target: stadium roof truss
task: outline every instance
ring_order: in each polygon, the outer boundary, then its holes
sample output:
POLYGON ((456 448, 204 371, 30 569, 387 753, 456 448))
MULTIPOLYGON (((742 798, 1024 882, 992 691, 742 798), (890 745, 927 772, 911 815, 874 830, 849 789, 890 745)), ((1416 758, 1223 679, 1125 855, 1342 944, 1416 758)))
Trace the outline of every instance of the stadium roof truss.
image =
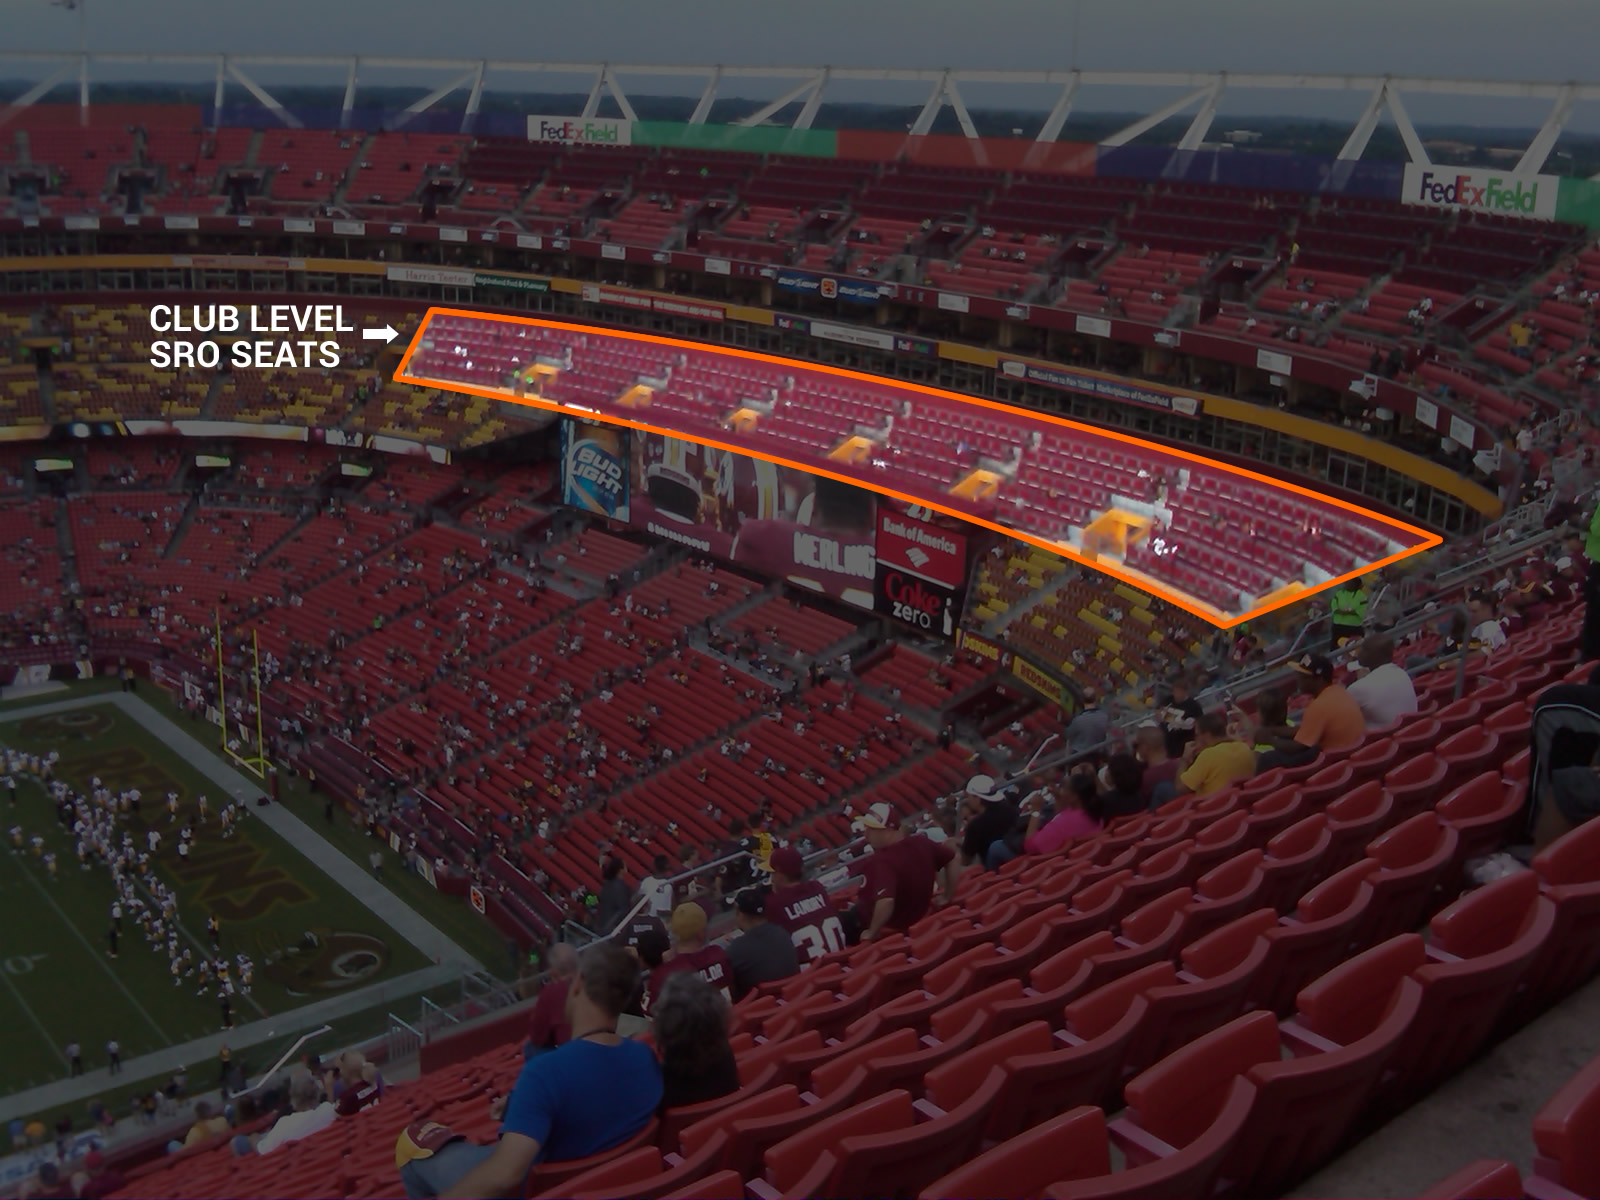
POLYGON ((811 128, 829 85, 853 82, 922 85, 930 90, 910 133, 928 134, 945 103, 950 106, 965 137, 979 137, 961 88, 967 85, 1060 89, 1033 138, 1048 143, 1058 139, 1082 87, 1179 89, 1179 96, 1103 139, 1106 146, 1125 146, 1165 121, 1193 109, 1193 117, 1175 148, 1193 151, 1201 146, 1229 89, 1366 94, 1368 100, 1337 156, 1340 160, 1359 161, 1385 112, 1391 117, 1413 163, 1431 162, 1402 99, 1402 94, 1549 102, 1549 112, 1516 166, 1517 173, 1536 173, 1543 167, 1576 103, 1600 101, 1600 82, 1499 81, 1387 75, 1347 75, 1203 71, 1012 70, 812 66, 679 65, 307 55, 0 52, 0 59, 37 65, 46 75, 0 113, 0 123, 76 75, 81 110, 88 115, 93 67, 185 66, 207 68, 215 74, 214 106, 220 109, 231 80, 288 127, 300 122, 252 73, 257 68, 321 69, 344 81, 342 122, 352 122, 362 72, 395 70, 442 74, 446 81, 395 115, 390 125, 397 128, 463 88, 468 91, 460 131, 470 132, 478 115, 487 76, 522 77, 538 74, 579 76, 591 82, 581 116, 593 118, 608 93, 627 120, 638 120, 622 77, 672 78, 699 82, 699 99, 688 123, 705 124, 720 89, 729 81, 771 80, 778 94, 734 124, 762 125, 799 100, 792 127, 811 128))

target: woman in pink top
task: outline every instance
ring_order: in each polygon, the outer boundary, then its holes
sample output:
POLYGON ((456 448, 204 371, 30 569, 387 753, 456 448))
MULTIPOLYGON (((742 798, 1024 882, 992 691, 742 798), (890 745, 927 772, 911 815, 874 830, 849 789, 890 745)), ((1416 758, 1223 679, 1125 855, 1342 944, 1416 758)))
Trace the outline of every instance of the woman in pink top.
POLYGON ((1075 841, 1099 832, 1104 823, 1101 803, 1092 774, 1076 773, 1068 778, 1066 796, 1059 804, 1057 814, 1041 828, 1042 810, 1046 795, 1045 791, 1036 791, 1025 800, 1022 806, 1028 817, 1023 844, 1025 852, 1032 855, 1044 855, 1058 853, 1075 841))

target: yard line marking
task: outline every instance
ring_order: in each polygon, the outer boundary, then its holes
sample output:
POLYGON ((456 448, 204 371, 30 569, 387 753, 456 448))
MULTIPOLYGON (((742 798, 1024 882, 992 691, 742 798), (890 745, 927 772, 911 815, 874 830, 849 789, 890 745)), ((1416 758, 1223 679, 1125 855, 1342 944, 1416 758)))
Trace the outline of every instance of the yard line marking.
POLYGON ((158 1035, 166 1046, 173 1044, 171 1039, 154 1020, 127 986, 108 965, 62 910, 44 885, 40 884, 27 869, 23 869, 20 873, 39 893, 55 912, 60 920, 84 948, 92 961, 98 965, 126 996, 135 1009, 158 1035))
POLYGON ((13 998, 64 1066, 70 1070, 70 1062, 62 1049, 24 999, 19 991, 11 981, 7 972, 0 971, 0 977, 13 998))

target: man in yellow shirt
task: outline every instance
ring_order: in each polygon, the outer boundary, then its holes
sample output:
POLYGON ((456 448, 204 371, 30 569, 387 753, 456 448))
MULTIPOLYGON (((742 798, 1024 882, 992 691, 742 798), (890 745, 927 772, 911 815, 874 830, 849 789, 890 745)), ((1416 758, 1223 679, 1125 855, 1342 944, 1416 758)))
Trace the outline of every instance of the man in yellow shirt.
POLYGON ((1336 751, 1356 746, 1364 740, 1366 731, 1365 717, 1356 699, 1340 684, 1333 682, 1333 664, 1323 655, 1309 654, 1291 665, 1301 676, 1302 691, 1315 697, 1303 712, 1295 740, 1302 745, 1326 751, 1336 751))
POLYGON ((1256 753, 1243 742, 1229 736, 1225 717, 1220 712, 1203 714, 1196 722, 1194 740, 1184 755, 1188 763, 1177 777, 1175 790, 1179 794, 1211 795, 1255 774, 1256 753))

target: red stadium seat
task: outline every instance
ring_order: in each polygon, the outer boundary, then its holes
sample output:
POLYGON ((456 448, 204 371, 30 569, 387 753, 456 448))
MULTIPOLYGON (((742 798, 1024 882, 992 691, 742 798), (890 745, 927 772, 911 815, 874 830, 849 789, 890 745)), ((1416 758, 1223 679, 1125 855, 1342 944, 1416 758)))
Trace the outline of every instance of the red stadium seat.
POLYGON ((1513 1163, 1497 1159, 1481 1159, 1465 1167, 1421 1193, 1420 1200, 1525 1200, 1527 1193, 1520 1174, 1513 1163))
POLYGON ((1555 905, 1540 893, 1537 878, 1529 871, 1500 879, 1467 895, 1432 918, 1425 960, 1419 938, 1412 975, 1424 988, 1417 1027, 1397 1050, 1387 1069, 1383 1098, 1394 1111, 1402 1108, 1466 1064, 1487 1040, 1531 962, 1547 943, 1555 926, 1555 905))
POLYGON ((1415 930, 1431 910, 1437 888, 1444 887, 1453 895, 1459 892, 1459 881, 1443 881, 1444 870, 1455 860, 1459 834, 1429 810, 1392 828, 1367 845, 1367 855, 1377 866, 1368 879, 1374 891, 1374 903, 1356 933, 1358 944, 1373 945, 1399 933, 1415 930))
POLYGON ((1526 786, 1519 783, 1506 784, 1496 770, 1489 770, 1463 782, 1435 805, 1436 814, 1457 832, 1459 840, 1456 860, 1449 869, 1459 874, 1466 862, 1493 853, 1504 846, 1525 806, 1526 786))
POLYGON ((1256 901, 1281 913, 1290 912, 1312 881, 1327 873, 1325 866, 1333 840, 1326 814, 1312 814, 1277 834, 1268 842, 1265 855, 1258 861, 1263 881, 1256 901))
POLYGON ((1294 914, 1261 935, 1270 943, 1267 958, 1248 991, 1251 1006, 1282 1014, 1292 1013, 1298 993, 1305 986, 1342 960, 1354 943, 1355 933, 1375 902, 1371 882, 1372 864, 1363 859, 1328 878, 1301 896, 1294 914))
POLYGON ((1497 735, 1480 725, 1462 730, 1439 743, 1434 752, 1445 763, 1446 773, 1442 789, 1451 790, 1475 776, 1497 765, 1504 756, 1497 735))
POLYGON ((1260 906, 1265 877, 1261 864, 1264 858, 1262 851, 1253 848, 1220 864, 1195 882, 1194 899, 1188 908, 1182 932, 1184 941, 1192 942, 1260 906))
POLYGON ((1448 771, 1448 766, 1431 752, 1417 755, 1401 763, 1384 777, 1383 786, 1393 800, 1394 808, 1393 823, 1400 823, 1432 807, 1435 800, 1447 790, 1444 786, 1448 771))
POLYGON ((1529 1190, 1537 1195, 1542 1193, 1537 1181, 1548 1180, 1581 1196, 1600 1196, 1600 1057, 1581 1070, 1544 1105, 1534 1119, 1532 1132, 1536 1150, 1529 1190))
POLYGON ((1533 865, 1545 896, 1556 906, 1555 927, 1543 951, 1529 965, 1523 986, 1505 1013, 1502 1031, 1517 1028, 1576 989, 1600 970, 1600 821, 1591 820, 1558 839, 1534 858, 1533 865))
POLYGON ((1325 858, 1319 867, 1326 877, 1364 858, 1366 844, 1393 823, 1394 805, 1393 797, 1376 781, 1368 781, 1329 805, 1326 812, 1330 842, 1325 858))
POLYGON ((920 1200, 956 1200, 962 1198, 1005 1196, 1014 1200, 1036 1200, 1059 1178, 1095 1178, 1110 1173, 1111 1163, 1104 1113, 1095 1106, 1080 1106, 1062 1113, 1006 1140, 931 1184, 921 1194, 920 1200))

